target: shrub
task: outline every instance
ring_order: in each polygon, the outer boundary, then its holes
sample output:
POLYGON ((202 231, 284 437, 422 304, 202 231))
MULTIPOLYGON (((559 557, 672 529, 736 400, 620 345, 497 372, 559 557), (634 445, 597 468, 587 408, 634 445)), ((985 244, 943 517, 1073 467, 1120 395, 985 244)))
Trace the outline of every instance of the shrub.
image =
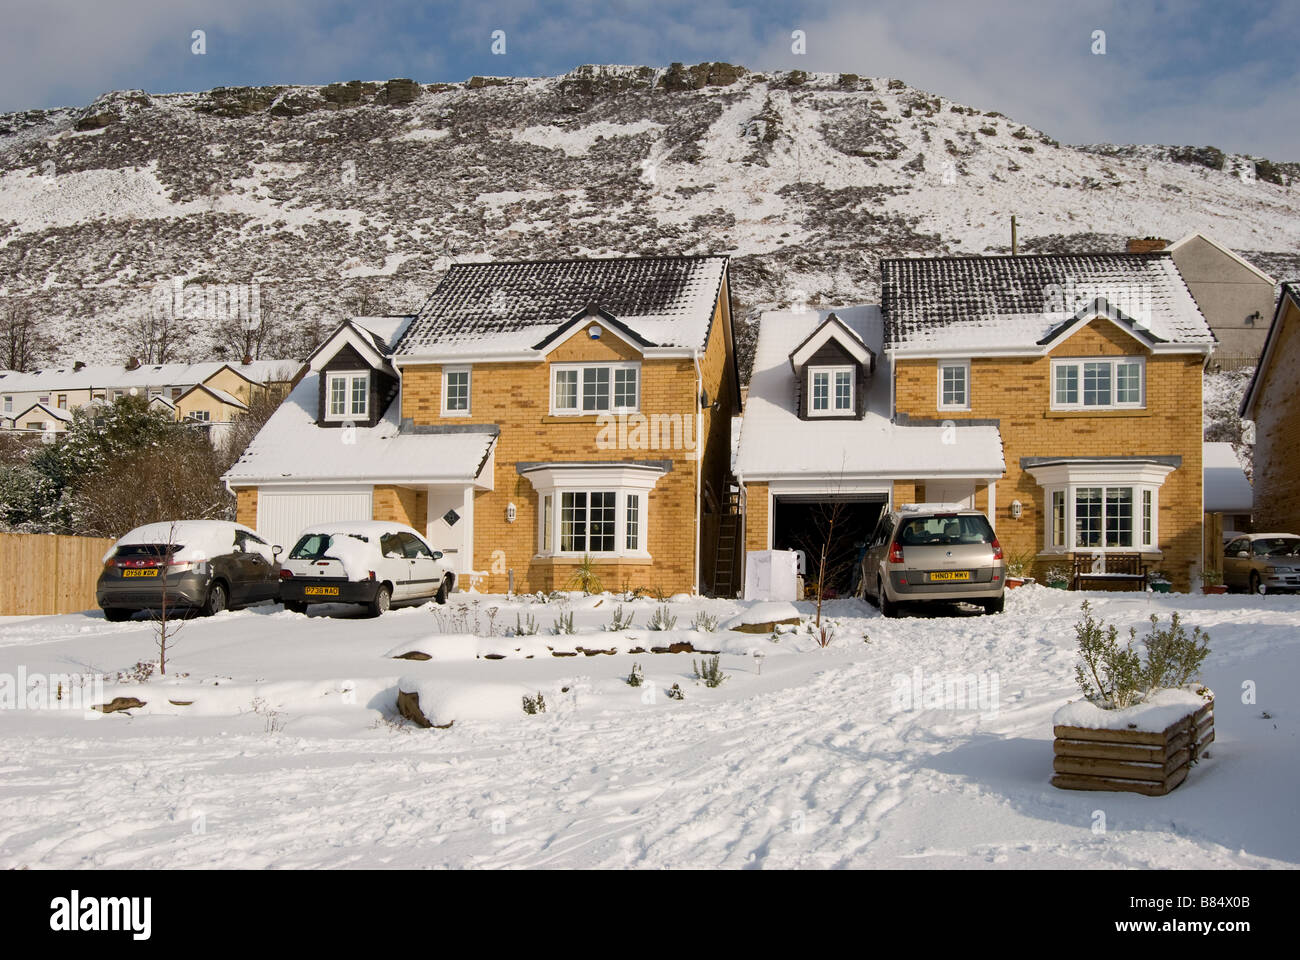
POLYGON ((1156 690, 1184 687, 1197 676, 1209 652, 1208 635, 1197 626, 1188 636, 1177 611, 1172 616, 1170 626, 1161 631, 1157 615, 1151 615, 1151 631, 1142 639, 1143 653, 1141 657, 1132 645, 1137 642, 1136 630, 1131 628, 1129 643, 1121 647, 1115 626, 1108 627, 1092 616, 1089 603, 1082 603, 1083 619, 1074 625, 1079 648, 1079 661, 1076 665, 1076 680, 1088 700, 1106 709, 1121 709, 1141 702, 1156 690))
POLYGON ((629 614, 625 621, 623 618, 623 607, 620 603, 615 609, 612 622, 609 629, 614 632, 624 630, 631 627, 635 617, 634 613, 629 614))
POLYGON ((679 683, 675 682, 665 691, 665 695, 670 699, 679 700, 679 701, 684 700, 684 691, 681 690, 679 683))
POLYGON ((553 632, 555 635, 572 634, 576 633, 573 620, 574 614, 570 612, 566 614, 560 614, 558 618, 554 623, 553 632))
POLYGON ((569 586, 578 588, 586 595, 602 592, 603 585, 599 577, 595 572, 595 562, 589 554, 585 554, 568 583, 569 586))
POLYGON ((532 636, 538 634, 538 626, 535 617, 531 614, 527 615, 526 620, 521 621, 520 614, 517 612, 516 621, 515 636, 532 636))
POLYGON ((665 603, 656 609, 648 625, 648 629, 652 631, 666 631, 674 629, 678 617, 670 615, 668 606, 665 603))
POLYGON ((539 691, 535 697, 527 695, 522 696, 522 704, 524 713, 528 715, 534 715, 546 712, 546 706, 543 694, 539 691))
POLYGON ((717 629, 718 617, 709 615, 701 610, 693 620, 691 625, 692 629, 703 632, 713 632, 717 629))
POLYGON ((638 663, 634 662, 630 672, 625 681, 630 687, 639 687, 643 684, 644 680, 642 669, 638 663))
POLYGON ((707 687, 715 688, 721 685, 729 677, 721 671, 719 654, 703 660, 703 670, 696 661, 692 661, 696 679, 703 682, 707 687))

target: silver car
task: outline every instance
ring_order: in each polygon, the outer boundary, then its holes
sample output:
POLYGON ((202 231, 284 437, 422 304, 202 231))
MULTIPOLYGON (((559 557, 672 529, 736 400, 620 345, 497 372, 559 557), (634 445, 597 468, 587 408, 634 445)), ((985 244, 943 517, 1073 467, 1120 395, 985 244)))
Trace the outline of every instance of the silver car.
POLYGON ((1231 589, 1244 589, 1252 593, 1300 591, 1300 535, 1282 533, 1260 533, 1237 536, 1226 545, 1223 561, 1223 583, 1231 589))
POLYGON ((900 605, 921 602, 965 602, 983 606, 987 613, 1001 613, 1004 605, 1005 569, 1003 551, 986 516, 979 511, 947 505, 911 504, 883 514, 868 544, 862 565, 866 595, 878 605, 884 616, 898 616, 900 605))

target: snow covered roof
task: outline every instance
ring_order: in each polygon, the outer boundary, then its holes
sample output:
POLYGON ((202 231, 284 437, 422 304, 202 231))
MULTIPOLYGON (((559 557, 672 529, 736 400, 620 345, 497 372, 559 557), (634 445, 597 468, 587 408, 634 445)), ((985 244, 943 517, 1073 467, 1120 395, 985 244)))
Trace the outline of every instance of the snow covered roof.
MULTIPOLYGON (((183 399, 196 391, 202 391, 207 393, 223 403, 244 410, 248 409, 247 405, 237 397, 223 390, 200 383, 188 388, 177 400, 183 399)), ((153 399, 162 399, 160 396, 153 399)))
POLYGON ((589 306, 604 310, 651 347, 703 348, 729 261, 726 256, 685 256, 472 263, 453 264, 403 335, 395 353, 399 356, 414 356, 529 352, 561 325, 568 323, 589 306))
POLYGON ((478 477, 495 443, 497 428, 490 426, 400 429, 398 402, 391 403, 383 418, 373 427, 319 427, 316 422, 319 402, 319 373, 306 374, 223 478, 231 486, 281 482, 470 482, 478 477))
POLYGON ((882 263, 882 310, 885 317, 885 348, 900 353, 1007 351, 1043 352, 1051 347, 1052 333, 1101 300, 1149 334, 1153 350, 1210 349, 1216 340, 1167 251, 1155 253, 885 259, 882 263))
POLYGON ((226 366, 252 382, 264 383, 281 378, 290 379, 301 364, 292 360, 255 360, 248 364, 214 361, 191 363, 143 364, 131 371, 120 365, 87 365, 77 369, 71 367, 51 368, 25 373, 11 373, 2 380, 4 391, 20 392, 64 390, 122 389, 193 385, 204 382, 226 366))
MULTIPOLYGON (((761 316, 757 345, 736 460, 735 472, 745 481, 785 478, 823 479, 831 484, 841 478, 1001 477, 1005 469, 1000 434, 996 426, 956 426, 955 433, 940 425, 899 425, 891 422, 890 373, 884 368, 870 381, 863 420, 799 420, 796 405, 796 379, 789 363, 789 354, 825 320, 830 311, 807 310, 800 312, 766 312, 761 316)), ((870 349, 880 351, 884 329, 879 307, 873 304, 834 309, 835 315, 870 349)))
POLYGON ((1231 444, 1226 442, 1205 442, 1203 448, 1204 511, 1208 512, 1249 513, 1253 510, 1253 489, 1231 444))
POLYGON ((32 411, 38 410, 62 422, 71 422, 74 418, 69 411, 43 403, 35 403, 19 413, 5 416, 16 423, 32 411))

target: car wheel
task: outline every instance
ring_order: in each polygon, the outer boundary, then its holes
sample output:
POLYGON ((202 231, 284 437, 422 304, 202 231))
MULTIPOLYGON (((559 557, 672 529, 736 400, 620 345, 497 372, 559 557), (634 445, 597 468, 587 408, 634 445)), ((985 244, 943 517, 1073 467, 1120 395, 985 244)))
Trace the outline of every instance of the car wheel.
POLYGON ((377 591, 375 598, 368 605, 368 609, 371 616, 376 617, 381 616, 389 610, 391 606, 391 588, 385 584, 381 584, 377 591))
POLYGON ((110 622, 123 622, 129 619, 136 611, 130 609, 120 608, 105 608, 103 612, 106 620, 110 622))
POLYGON ((1003 613, 1005 604, 1005 593, 994 599, 983 601, 982 605, 986 615, 1000 614, 1003 613))
POLYGON ((211 584, 207 597, 202 609, 203 615, 211 616, 221 612, 227 608, 228 598, 224 584, 218 581, 211 584))
POLYGON ((434 599, 439 604, 446 604, 450 590, 449 577, 445 576, 442 580, 434 599))
POLYGON ((293 601, 285 601, 283 605, 287 611, 300 614, 305 614, 308 606, 305 602, 293 601))
POLYGON ((1258 572, 1252 571, 1249 578, 1249 593, 1257 595, 1261 593, 1261 582, 1258 572))
POLYGON ((899 616, 898 604, 896 602, 889 600, 882 582, 878 581, 877 585, 878 601, 878 606, 883 616, 889 618, 894 618, 899 616))

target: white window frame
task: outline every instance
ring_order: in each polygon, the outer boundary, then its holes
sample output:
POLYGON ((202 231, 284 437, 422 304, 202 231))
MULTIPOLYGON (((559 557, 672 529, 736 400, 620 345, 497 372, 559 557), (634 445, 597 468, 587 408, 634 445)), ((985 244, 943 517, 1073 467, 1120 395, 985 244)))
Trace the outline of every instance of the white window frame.
POLYGON ((964 360, 940 360, 937 365, 937 410, 969 411, 971 407, 971 366, 969 358, 964 360), (963 403, 959 404, 944 403, 945 371, 948 369, 961 369, 963 373, 963 391, 965 399, 963 403))
POLYGON ((559 467, 531 472, 527 475, 537 492, 536 553, 537 558, 580 559, 586 554, 599 559, 630 559, 648 561, 652 559, 648 549, 650 530, 650 493, 661 475, 657 470, 626 466, 615 462, 607 466, 595 466, 576 469, 559 467), (563 495, 567 493, 588 493, 586 522, 590 522, 590 494, 614 492, 614 551, 562 550, 563 510, 563 495), (633 548, 627 547, 629 495, 637 498, 636 509, 637 545, 633 548), (549 498, 551 505, 548 531, 546 502, 549 498))
POLYGON ((1159 551, 1159 484, 1119 480, 1081 478, 1076 482, 1044 487, 1047 508, 1044 532, 1044 553, 1127 553, 1159 551), (1120 488, 1132 490, 1132 510, 1130 524, 1131 544, 1113 546, 1105 544, 1108 492, 1120 488), (1094 545, 1077 545, 1077 494, 1081 489, 1102 489, 1102 509, 1100 517, 1102 544, 1094 545), (1063 494, 1065 499, 1064 543, 1056 543, 1053 505, 1056 494, 1063 494), (1150 538, 1145 537, 1144 522, 1144 502, 1149 494, 1151 503, 1150 538))
POLYGON ((603 414, 627 414, 639 412, 643 385, 640 361, 624 362, 578 363, 551 363, 549 413, 554 416, 597 416, 603 414), (605 409, 584 410, 584 392, 585 370, 608 369, 609 391, 609 406, 605 409), (636 374, 637 385, 635 406, 619 406, 615 404, 615 370, 633 370, 636 374), (576 407, 571 408, 556 406, 558 374, 562 371, 578 371, 577 382, 576 407))
POLYGON ((852 415, 856 412, 856 368, 851 365, 821 365, 807 367, 807 412, 809 417, 840 417, 852 415), (828 408, 824 410, 814 410, 814 395, 813 386, 816 374, 825 374, 828 378, 828 408), (836 376, 842 373, 847 373, 849 377, 849 400, 847 408, 837 406, 836 376))
POLYGON ((206 423, 211 422, 211 416, 210 411, 204 410, 192 410, 186 416, 187 419, 195 422, 206 423))
POLYGON ((467 417, 471 415, 472 405, 472 391, 473 375, 471 366, 452 366, 443 368, 442 375, 442 407, 441 412, 443 417, 467 417), (466 392, 465 401, 466 405, 464 409, 458 408, 454 409, 449 406, 449 375, 463 373, 466 377, 466 392))
POLYGON ((1075 411, 1145 409, 1147 389, 1146 360, 1144 356, 1125 355, 1086 357, 1052 358, 1049 382, 1050 410, 1075 411), (1085 404, 1084 399, 1084 364, 1103 364, 1109 368, 1110 404, 1085 404), (1139 368, 1139 400, 1135 402, 1118 402, 1118 365, 1137 364, 1139 368), (1077 367, 1077 400, 1073 403, 1061 401, 1058 396, 1057 387, 1058 369, 1064 367, 1077 367))
POLYGON ((324 420, 331 422, 338 422, 364 420, 369 418, 370 380, 370 371, 340 370, 326 372, 326 389, 324 407, 324 420), (353 391, 353 383, 357 380, 364 380, 365 409, 359 413, 351 410, 353 391), (344 392, 344 412, 340 414, 333 413, 332 404, 334 383, 340 380, 344 381, 346 385, 344 392))
POLYGON ((7 414, 13 412, 13 396, 9 395, 4 396, 3 403, 4 403, 3 412, 7 414))

